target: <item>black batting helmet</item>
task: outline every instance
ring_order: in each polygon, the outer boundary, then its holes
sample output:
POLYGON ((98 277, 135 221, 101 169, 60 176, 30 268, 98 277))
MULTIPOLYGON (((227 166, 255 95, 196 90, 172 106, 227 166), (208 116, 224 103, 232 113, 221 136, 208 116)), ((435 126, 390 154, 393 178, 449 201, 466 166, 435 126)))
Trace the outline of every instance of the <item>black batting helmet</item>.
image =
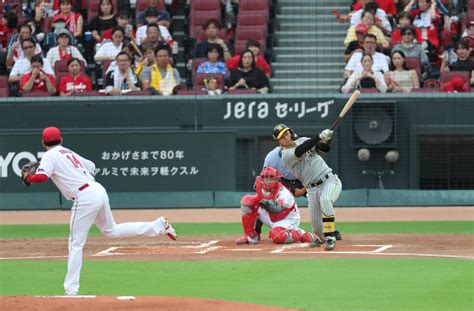
POLYGON ((285 132, 289 131, 293 140, 295 140, 297 137, 293 130, 284 124, 279 124, 275 126, 273 130, 273 138, 276 140, 280 139, 283 135, 285 132))

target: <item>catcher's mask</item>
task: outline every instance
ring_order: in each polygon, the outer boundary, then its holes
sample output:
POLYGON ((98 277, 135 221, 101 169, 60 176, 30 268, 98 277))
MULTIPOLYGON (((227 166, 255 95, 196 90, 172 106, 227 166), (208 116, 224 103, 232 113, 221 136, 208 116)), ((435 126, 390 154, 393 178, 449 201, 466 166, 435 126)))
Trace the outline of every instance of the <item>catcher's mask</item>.
POLYGON ((263 169, 261 173, 256 179, 256 188, 257 192, 264 198, 268 198, 272 197, 274 193, 278 188, 278 184, 282 176, 275 168, 268 166, 263 169))
POLYGON ((273 138, 277 141, 282 137, 285 132, 289 131, 291 135, 292 140, 296 140, 297 138, 297 136, 293 130, 284 124, 279 124, 275 126, 273 130, 273 138))

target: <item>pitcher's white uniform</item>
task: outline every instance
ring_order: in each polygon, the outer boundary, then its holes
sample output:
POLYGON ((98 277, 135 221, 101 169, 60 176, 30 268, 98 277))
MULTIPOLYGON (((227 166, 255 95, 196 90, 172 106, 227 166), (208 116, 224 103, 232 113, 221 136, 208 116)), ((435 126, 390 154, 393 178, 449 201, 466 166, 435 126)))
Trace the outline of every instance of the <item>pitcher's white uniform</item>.
MULTIPOLYGON (((132 222, 119 224, 115 222, 110 208, 108 196, 103 186, 94 179, 95 164, 59 144, 48 148, 47 152, 43 156, 35 175, 29 176, 33 183, 36 175, 45 175, 51 179, 66 199, 74 201, 70 222, 70 233, 68 247, 69 251, 67 272, 64 284, 65 294, 70 295, 76 295, 79 290, 79 285, 83 248, 86 242, 88 233, 91 227, 95 223, 102 233, 109 237, 146 236, 156 236, 160 234, 166 234, 175 240, 176 234, 172 226, 168 224, 165 218, 161 217, 152 222, 132 222)), ((61 141, 59 130, 54 128, 58 136, 61 141)), ((39 182, 48 180, 43 178, 39 182)))

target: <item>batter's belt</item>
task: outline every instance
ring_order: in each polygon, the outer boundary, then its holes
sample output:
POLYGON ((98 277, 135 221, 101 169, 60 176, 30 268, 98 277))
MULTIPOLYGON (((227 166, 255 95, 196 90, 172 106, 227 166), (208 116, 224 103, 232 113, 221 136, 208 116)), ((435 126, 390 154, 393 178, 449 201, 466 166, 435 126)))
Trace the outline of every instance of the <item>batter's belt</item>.
POLYGON ((334 175, 331 172, 327 174, 320 179, 314 182, 307 185, 306 188, 309 189, 316 187, 320 185, 330 177, 334 175))

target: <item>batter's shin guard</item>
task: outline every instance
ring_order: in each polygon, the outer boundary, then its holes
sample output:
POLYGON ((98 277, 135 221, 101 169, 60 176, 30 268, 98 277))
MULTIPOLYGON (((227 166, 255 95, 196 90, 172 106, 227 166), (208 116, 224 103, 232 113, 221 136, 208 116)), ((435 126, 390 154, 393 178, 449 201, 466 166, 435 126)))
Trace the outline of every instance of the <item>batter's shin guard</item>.
POLYGON ((323 214, 322 216, 323 220, 323 228, 324 236, 326 237, 331 236, 335 236, 335 219, 334 215, 330 216, 327 216, 323 214))

